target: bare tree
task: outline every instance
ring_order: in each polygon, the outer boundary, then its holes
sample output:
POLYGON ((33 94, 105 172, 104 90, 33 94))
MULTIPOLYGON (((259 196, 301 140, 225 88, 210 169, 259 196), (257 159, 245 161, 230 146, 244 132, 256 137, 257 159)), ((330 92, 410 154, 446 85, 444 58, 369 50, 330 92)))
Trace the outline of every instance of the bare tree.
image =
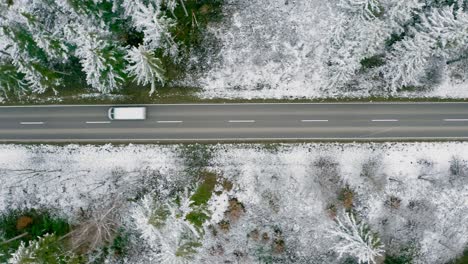
POLYGON ((114 199, 114 201, 107 207, 96 209, 88 219, 82 222, 68 234, 66 236, 71 238, 72 250, 78 250, 85 251, 101 247, 112 242, 116 235, 119 224, 119 219, 118 209, 121 207, 122 203, 120 199, 114 199))

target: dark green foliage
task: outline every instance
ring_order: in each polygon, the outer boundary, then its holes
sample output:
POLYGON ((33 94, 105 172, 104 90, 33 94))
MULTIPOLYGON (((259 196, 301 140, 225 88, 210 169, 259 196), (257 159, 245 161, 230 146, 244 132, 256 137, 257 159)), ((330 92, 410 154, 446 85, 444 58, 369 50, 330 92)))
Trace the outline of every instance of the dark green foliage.
POLYGON ((359 261, 358 263, 357 259, 350 257, 348 257, 344 259, 343 260, 340 264, 359 264, 359 261))
MULTIPOLYGON (((460 1, 456 0, 431 0, 429 4, 430 7, 437 7, 450 6, 454 6, 455 9, 459 9, 461 7, 457 6, 459 5, 460 1)), ((461 8, 466 8, 468 4, 468 1, 465 0, 460 2, 463 3, 461 8)))
POLYGON ((182 47, 188 49, 200 45, 202 41, 202 34, 209 22, 218 21, 222 18, 221 8, 224 0, 188 0, 184 2, 187 13, 185 11, 183 6, 179 4, 174 11, 173 16, 170 11, 166 11, 168 17, 174 16, 177 20, 177 25, 171 30, 177 43, 184 45, 182 47))
POLYGON ((18 72, 17 68, 14 66, 10 64, 5 64, 7 65, 0 65, 0 86, 5 90, 1 91, 7 96, 11 93, 12 95, 17 96, 21 95, 24 91, 26 89, 25 84, 22 80, 24 78, 24 74, 18 72))
POLYGON ((185 5, 186 13, 183 6, 179 4, 174 11, 173 15, 169 10, 165 10, 168 17, 173 17, 177 19, 177 24, 170 30, 173 36, 175 41, 179 46, 180 54, 181 59, 177 60, 168 56, 161 50, 156 51, 156 55, 161 61, 166 72, 165 76, 168 81, 180 79, 186 73, 187 67, 185 60, 192 50, 202 49, 204 39, 203 35, 209 22, 213 22, 220 21, 222 17, 222 10, 221 10, 224 0, 186 0, 185 5))
POLYGON ((205 213, 201 211, 198 211, 194 210, 186 215, 186 220, 187 220, 195 226, 201 228, 204 222, 210 219, 210 217, 205 213))
POLYGON ((389 47, 393 46, 395 43, 400 41, 403 40, 406 35, 406 33, 404 32, 400 34, 398 34, 392 33, 390 37, 385 41, 386 46, 389 47))
POLYGON ((48 211, 42 210, 31 209, 29 210, 12 210, 1 215, 0 216, 0 233, 6 241, 26 233, 26 235, 20 238, 5 244, 0 244, 0 263, 4 262, 8 259, 9 255, 17 249, 22 241, 26 243, 46 234, 54 234, 58 237, 65 235, 70 231, 70 226, 66 220, 52 216, 48 211), (19 220, 22 217, 30 218, 31 222, 23 228, 18 228, 19 220))
POLYGON ((40 238, 34 242, 37 246, 30 248, 26 248, 20 256, 20 263, 27 263, 50 264, 73 264, 86 263, 80 256, 75 255, 69 251, 66 250, 62 242, 57 236, 53 235, 47 235, 40 238))
POLYGON ((385 259, 384 264, 409 264, 413 263, 412 258, 411 256, 407 255, 399 255, 397 256, 386 256, 385 259))
POLYGON ((197 206, 206 204, 208 202, 212 195, 215 186, 217 182, 217 175, 213 173, 204 171, 201 176, 201 177, 203 181, 202 182, 198 187, 195 193, 192 195, 191 200, 193 201, 193 205, 197 206))
POLYGON ((379 67, 385 64, 385 61, 383 56, 381 55, 373 55, 375 56, 367 57, 365 58, 360 61, 362 68, 367 69, 379 67))
POLYGON ((119 229, 111 247, 115 254, 119 256, 123 256, 127 255, 129 248, 130 239, 129 235, 125 230, 121 229, 119 229))
POLYGON ((23 28, 17 27, 7 27, 9 28, 4 27, 5 32, 7 32, 14 40, 18 45, 20 49, 25 51, 33 58, 38 59, 43 62, 47 62, 48 60, 47 55, 42 49, 38 47, 36 42, 34 41, 33 37, 28 30, 23 28))
POLYGON ((137 30, 131 29, 126 30, 128 31, 124 31, 122 36, 124 43, 125 41, 125 46, 129 45, 130 46, 137 47, 142 44, 143 44, 144 34, 144 33, 136 31, 137 30))
POLYGON ((468 249, 466 249, 463 254, 463 255, 456 259, 451 262, 447 263, 448 264, 468 264, 468 249))
POLYGON ((193 209, 193 211, 186 215, 186 219, 196 226, 201 227, 205 221, 211 218, 207 215, 206 208, 206 204, 210 199, 213 193, 215 186, 217 182, 217 175, 206 171, 202 171, 200 177, 202 181, 196 190, 194 194, 189 198, 194 202, 190 205, 193 209))

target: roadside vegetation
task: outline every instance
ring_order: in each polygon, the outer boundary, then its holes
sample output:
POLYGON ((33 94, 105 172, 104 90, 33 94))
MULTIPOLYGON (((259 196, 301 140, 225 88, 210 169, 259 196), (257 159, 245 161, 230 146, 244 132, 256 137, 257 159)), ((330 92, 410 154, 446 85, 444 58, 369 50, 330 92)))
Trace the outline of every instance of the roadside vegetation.
POLYGON ((99 263, 103 263, 106 258, 121 258, 125 256, 129 241, 129 234, 122 227, 117 228, 114 223, 108 219, 110 214, 105 217, 99 212, 95 212, 89 219, 80 219, 80 222, 72 224, 65 219, 52 215, 48 209, 25 209, 23 210, 12 210, 4 212, 0 216, 0 263, 31 263, 64 264, 99 263))
POLYGON ((221 263, 226 261, 244 263, 303 263, 358 264, 369 263, 392 264, 426 263, 435 264, 466 264, 466 205, 468 173, 467 149, 464 143, 444 143, 404 143, 266 144, 110 145, 87 146, 79 145, 3 145, 0 165, 3 183, 0 194, 8 204, 1 204, 0 225, 0 263, 27 263, 32 259, 40 263, 109 263, 221 263), (26 203, 35 209, 10 209, 23 207, 26 203))
POLYGON ((32 1, 28 4, 18 1, 13 1, 0 4, 0 78, 0 96, 7 102, 25 103, 51 99, 51 102, 60 102, 60 98, 77 102, 87 101, 81 95, 93 97, 122 98, 133 97, 129 100, 140 100, 139 96, 150 98, 160 92, 178 96, 180 91, 186 94, 193 90, 189 87, 181 87, 177 83, 187 72, 188 59, 191 52, 203 48, 204 34, 209 23, 220 20, 223 0, 169 0, 165 1, 141 0, 105 0, 101 1, 32 1))

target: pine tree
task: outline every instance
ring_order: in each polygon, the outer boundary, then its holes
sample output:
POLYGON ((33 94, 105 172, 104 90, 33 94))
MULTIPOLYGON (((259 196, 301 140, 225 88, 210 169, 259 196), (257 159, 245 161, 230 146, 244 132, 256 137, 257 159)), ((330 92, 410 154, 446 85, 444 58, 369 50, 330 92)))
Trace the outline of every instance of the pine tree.
POLYGON ((327 77, 328 87, 333 88, 342 87, 353 78, 361 66, 360 62, 363 58, 375 55, 381 48, 391 32, 390 28, 386 22, 379 17, 382 10, 381 3, 377 0, 341 0, 335 9, 333 9, 334 14, 331 17, 331 28, 327 39, 328 45, 325 59, 328 72, 327 77))
POLYGON ((144 33, 144 45, 149 49, 153 50, 162 47, 165 53, 174 56, 177 54, 177 45, 174 40, 169 31, 175 24, 174 20, 165 16, 161 10, 162 4, 160 0, 150 1, 147 4, 140 0, 124 0, 123 5, 126 16, 130 17, 136 30, 140 32, 144 33))
POLYGON ((375 259, 379 256, 382 256, 384 252, 384 247, 377 234, 372 232, 367 224, 363 222, 357 221, 352 213, 344 212, 338 217, 337 217, 333 225, 329 227, 328 234, 332 237, 339 239, 333 248, 338 254, 340 258, 344 255, 348 254, 357 258, 359 263, 376 263, 375 259))
POLYGON ((383 68, 382 72, 391 91, 395 91, 403 86, 414 85, 420 85, 423 78, 429 62, 432 58, 440 58, 446 60, 456 60, 465 48, 468 43, 468 14, 459 10, 455 10, 453 5, 449 7, 435 8, 427 14, 421 16, 421 22, 410 28, 408 35, 401 41, 395 44, 391 53, 387 58, 388 64, 383 68))
POLYGON ((154 52, 148 50, 142 45, 138 47, 139 48, 134 47, 127 50, 127 54, 126 59, 129 63, 126 69, 126 71, 129 75, 135 79, 138 84, 143 85, 151 84, 150 96, 155 92, 156 86, 156 82, 164 83, 164 69, 162 68, 160 59, 155 57, 154 52))
POLYGON ((36 241, 30 241, 27 246, 23 241, 20 246, 8 261, 9 264, 24 264, 28 263, 39 264, 75 264, 79 263, 79 259, 71 253, 67 251, 63 248, 63 243, 54 235, 44 235, 43 237, 39 237, 36 241))
MULTIPOLYGON (((152 258, 155 262, 163 264, 174 263, 193 263, 197 258, 197 248, 201 246, 200 241, 200 235, 196 229, 189 222, 185 220, 188 208, 180 208, 175 205, 166 203, 162 204, 150 195, 146 195, 140 202, 136 204, 132 211, 132 215, 134 227, 141 233, 141 235, 154 251, 152 258)), ((189 198, 187 197, 182 199, 181 204, 183 205, 189 203, 189 198)))

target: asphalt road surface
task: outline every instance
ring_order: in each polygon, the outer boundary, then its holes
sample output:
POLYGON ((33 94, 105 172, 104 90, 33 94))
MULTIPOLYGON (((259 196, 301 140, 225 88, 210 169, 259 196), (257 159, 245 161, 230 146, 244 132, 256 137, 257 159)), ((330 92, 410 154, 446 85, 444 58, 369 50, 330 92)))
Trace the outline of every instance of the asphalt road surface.
POLYGON ((333 104, 190 104, 147 105, 147 119, 143 121, 110 121, 106 115, 110 105, 60 106, 14 106, 0 107, 0 142, 149 142, 219 141, 258 141, 343 140, 430 140, 445 139, 468 140, 468 103, 353 103, 333 104))

